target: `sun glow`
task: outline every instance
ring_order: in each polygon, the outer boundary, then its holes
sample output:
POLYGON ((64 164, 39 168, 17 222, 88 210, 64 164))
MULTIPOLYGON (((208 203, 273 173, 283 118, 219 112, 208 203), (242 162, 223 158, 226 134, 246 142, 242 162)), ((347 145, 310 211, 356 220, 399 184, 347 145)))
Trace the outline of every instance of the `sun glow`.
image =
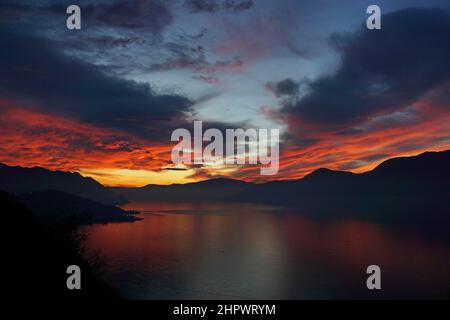
POLYGON ((191 177, 195 172, 191 169, 180 171, 167 170, 161 171, 131 170, 127 169, 82 169, 78 172, 85 177, 91 177, 98 181, 104 185, 109 186, 134 187, 139 187, 151 184, 166 185, 180 183, 185 183, 194 182, 199 180, 191 177))

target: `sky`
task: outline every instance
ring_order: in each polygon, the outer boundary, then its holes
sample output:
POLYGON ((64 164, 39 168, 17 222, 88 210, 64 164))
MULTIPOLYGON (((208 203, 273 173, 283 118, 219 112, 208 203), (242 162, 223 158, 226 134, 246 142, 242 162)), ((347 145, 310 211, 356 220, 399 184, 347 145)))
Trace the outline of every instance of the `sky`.
POLYGON ((75 171, 108 185, 119 186, 184 183, 220 177, 226 177, 257 182, 272 180, 297 179, 321 167, 356 172, 366 172, 388 158, 450 149, 450 2, 446 0, 346 1, 320 0, 221 0, 37 1, 3 0, 0 5, 0 163, 29 167, 38 166, 54 170, 75 171), (261 176, 259 165, 206 165, 174 166, 169 155, 175 143, 170 140, 172 131, 179 127, 193 130, 193 120, 202 120, 205 128, 271 128, 280 130, 280 171, 274 176, 261 176), (371 3, 381 7, 381 30, 369 30, 365 27, 366 9, 371 3), (66 29, 66 7, 76 3, 81 9, 81 30, 66 29))

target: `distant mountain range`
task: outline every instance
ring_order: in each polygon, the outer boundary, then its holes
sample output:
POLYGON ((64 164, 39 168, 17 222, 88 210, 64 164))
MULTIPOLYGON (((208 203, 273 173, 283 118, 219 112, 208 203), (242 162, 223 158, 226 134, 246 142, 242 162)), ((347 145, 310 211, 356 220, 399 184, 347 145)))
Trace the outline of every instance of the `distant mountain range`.
POLYGON ((381 213, 385 214, 388 207, 391 211, 401 211, 408 215, 410 211, 429 211, 430 216, 435 213, 439 215, 446 214, 450 218, 450 150, 441 152, 427 152, 417 156, 394 158, 385 161, 371 171, 360 174, 326 169, 319 169, 299 180, 276 181, 260 184, 249 183, 230 179, 217 179, 181 185, 171 185, 167 186, 149 185, 139 188, 111 188, 116 192, 130 200, 175 201, 231 201, 270 204, 274 205, 291 206, 317 212, 340 208, 340 212, 352 210, 369 211, 373 214, 381 213))
POLYGON ((39 191, 54 190, 61 191, 108 205, 116 205, 126 203, 126 199, 107 188, 95 180, 89 177, 82 177, 79 173, 71 172, 53 171, 38 167, 30 168, 26 168, 17 166, 13 167, 4 164, 0 164, 0 189, 15 194, 19 194, 39 191))
POLYGON ((295 208, 319 214, 323 212, 329 213, 338 210, 340 214, 353 212, 365 212, 372 217, 380 214, 385 216, 392 212, 397 216, 403 214, 409 217, 414 217, 414 212, 420 212, 420 216, 424 215, 450 218, 450 150, 441 152, 427 152, 417 156, 409 157, 393 158, 384 162, 369 172, 358 174, 348 172, 319 169, 299 180, 276 181, 259 184, 221 178, 194 183, 164 186, 160 185, 149 185, 138 188, 107 188, 91 178, 86 178, 76 173, 52 171, 41 168, 33 168, 11 167, 0 164, 0 189, 16 194, 21 201, 38 211, 57 212, 80 212, 96 214, 99 220, 127 220, 131 216, 113 205, 124 203, 128 200, 163 201, 213 201, 261 203, 295 208))
POLYGON ((233 199, 241 193, 245 191, 252 186, 254 186, 254 184, 232 179, 219 178, 205 181, 185 184, 163 185, 153 185, 153 184, 138 188, 133 188, 115 187, 111 189, 115 192, 122 195, 126 198, 132 200, 165 201, 203 201, 207 200, 212 201, 233 199))
POLYGON ((424 195, 445 193, 449 195, 450 177, 450 150, 441 152, 427 152, 417 156, 396 158, 389 159, 370 171, 360 174, 342 171, 335 171, 323 168, 316 170, 303 178, 298 180, 292 180, 276 181, 259 184, 250 183, 238 180, 221 178, 186 184, 164 185, 149 185, 138 188, 127 188, 119 187, 111 189, 130 200, 170 200, 174 201, 197 200, 225 200, 236 199, 262 202, 301 203, 312 197, 324 198, 329 197, 341 197, 383 194, 390 196, 406 196, 420 193, 424 195))

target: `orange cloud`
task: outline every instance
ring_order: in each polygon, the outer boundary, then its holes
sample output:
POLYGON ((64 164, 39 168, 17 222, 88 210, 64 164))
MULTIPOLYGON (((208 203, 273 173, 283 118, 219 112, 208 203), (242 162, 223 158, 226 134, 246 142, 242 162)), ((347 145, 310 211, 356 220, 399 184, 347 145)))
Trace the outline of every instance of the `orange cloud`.
POLYGON ((294 138, 288 141, 282 151, 280 161, 280 172, 274 177, 259 176, 259 167, 242 167, 238 175, 246 180, 265 181, 272 178, 276 180, 289 179, 298 179, 319 168, 324 167, 331 169, 350 171, 358 173, 370 170, 388 158, 415 155, 427 151, 440 151, 450 149, 450 113, 444 108, 436 108, 426 101, 422 101, 414 110, 416 119, 402 123, 384 124, 379 127, 358 133, 350 134, 342 134, 342 128, 322 131, 320 127, 296 119, 297 123, 292 127, 303 128, 297 131, 299 135, 305 134, 305 140, 311 139, 313 143, 302 146, 297 146, 294 138))
MULTIPOLYGON (((136 177, 140 169, 142 176, 148 176, 153 172, 154 181, 159 181, 157 173, 161 171, 161 168, 170 164, 170 155, 171 145, 158 142, 147 141, 119 131, 97 127, 66 118, 29 111, 13 105, 13 102, 2 100, 0 104, 0 108, 3 112, 0 117, 0 133, 2 137, 0 144, 0 162, 10 165, 18 165, 27 167, 40 166, 54 170, 86 172, 98 172, 95 178, 101 181, 112 182, 111 177, 119 171, 123 175, 115 177, 123 184, 130 185, 142 184, 142 180, 136 177), (107 170, 111 170, 111 175, 106 175, 107 170), (2 108, 7 104, 9 108, 2 108), (104 174, 103 179, 100 173, 104 174)), ((175 181, 187 175, 173 172, 171 176, 175 181)), ((161 172, 161 176, 167 177, 161 180, 167 181, 168 172, 161 172)))
POLYGON ((31 111, 21 108, 10 101, 0 99, 0 133, 2 137, 0 144, 0 162, 28 167, 39 166, 54 170, 75 171, 109 185, 141 186, 150 183, 164 184, 189 182, 227 176, 249 181, 263 182, 269 180, 298 179, 320 167, 357 172, 370 170, 387 158, 417 154, 426 151, 450 149, 450 114, 443 108, 435 107, 432 100, 425 100, 416 105, 415 114, 418 118, 413 122, 398 123, 378 127, 372 123, 373 128, 358 133, 344 134, 341 130, 319 130, 322 128, 297 120, 306 141, 310 139, 312 143, 298 144, 295 139, 288 139, 282 147, 279 173, 274 176, 261 176, 259 166, 241 166, 189 168, 182 170, 163 170, 171 165, 170 154, 173 144, 169 141, 153 141, 145 140, 117 130, 98 127, 71 119, 31 111))

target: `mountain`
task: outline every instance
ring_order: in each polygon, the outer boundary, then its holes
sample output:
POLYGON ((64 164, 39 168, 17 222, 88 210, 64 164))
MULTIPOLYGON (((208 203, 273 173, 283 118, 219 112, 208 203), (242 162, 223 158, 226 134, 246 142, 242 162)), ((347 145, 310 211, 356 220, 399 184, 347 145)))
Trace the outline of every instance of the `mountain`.
POLYGON ((399 213, 412 217, 414 211, 427 212, 428 216, 435 215, 440 217, 444 214, 449 218, 450 198, 450 150, 441 152, 427 152, 417 156, 396 158, 389 159, 370 171, 361 174, 325 169, 319 169, 299 180, 279 181, 268 182, 263 184, 256 184, 228 179, 218 179, 182 185, 159 186, 151 185, 140 188, 115 188, 114 190, 132 200, 195 201, 229 201, 270 204, 295 207, 316 212, 331 212, 338 208, 340 213, 353 211, 367 212, 373 215, 388 215, 392 212, 399 213))
POLYGON ((228 199, 235 197, 241 192, 253 184, 237 180, 220 178, 205 181, 185 184, 171 185, 149 185, 138 188, 121 188, 123 187, 112 188, 113 191, 124 196, 134 200, 163 201, 169 201, 173 200, 178 201, 202 201, 206 200, 213 201, 218 201, 228 199))
POLYGON ((450 150, 439 152, 426 152, 416 156, 392 158, 383 162, 368 174, 382 176, 411 177, 441 179, 443 174, 447 177, 450 173, 450 167, 448 166, 450 159, 450 150))
POLYGON ((129 212, 113 205, 106 205, 61 191, 55 191, 49 190, 47 191, 39 191, 18 195, 17 199, 39 217, 42 219, 51 221, 69 219, 76 219, 82 223, 97 223, 120 222, 132 222, 140 219, 135 216, 135 211, 129 212))
POLYGON ((109 205, 123 204, 127 202, 125 198, 115 193, 92 178, 82 176, 78 173, 71 172, 53 171, 38 167, 30 168, 8 166, 4 164, 0 164, 0 189, 7 191, 14 194, 18 194, 48 190, 56 190, 65 192, 98 202, 109 205))
POLYGON ((382 163, 373 170, 362 175, 365 189, 370 192, 381 194, 387 194, 404 197, 409 195, 418 196, 424 198, 430 198, 445 197, 450 195, 450 150, 441 152, 427 152, 418 156, 410 157, 393 158, 382 163))
POLYGON ((71 212, 76 211, 100 214, 108 212, 114 216, 119 208, 103 206, 123 202, 125 198, 132 200, 161 201, 224 201, 260 203, 292 207, 315 212, 323 211, 328 213, 338 208, 340 213, 355 211, 387 216, 390 210, 399 216, 399 211, 406 216, 413 217, 415 211, 426 212, 428 216, 449 216, 450 200, 450 150, 441 152, 427 152, 417 156, 394 158, 385 161, 371 171, 359 174, 322 168, 315 171, 300 180, 276 181, 259 184, 250 183, 238 180, 220 178, 194 183, 164 186, 158 185, 149 185, 139 188, 107 188, 90 178, 85 178, 78 174, 35 168, 10 167, 0 164, 0 188, 18 194, 23 194, 19 197, 31 207, 45 211, 71 212))

